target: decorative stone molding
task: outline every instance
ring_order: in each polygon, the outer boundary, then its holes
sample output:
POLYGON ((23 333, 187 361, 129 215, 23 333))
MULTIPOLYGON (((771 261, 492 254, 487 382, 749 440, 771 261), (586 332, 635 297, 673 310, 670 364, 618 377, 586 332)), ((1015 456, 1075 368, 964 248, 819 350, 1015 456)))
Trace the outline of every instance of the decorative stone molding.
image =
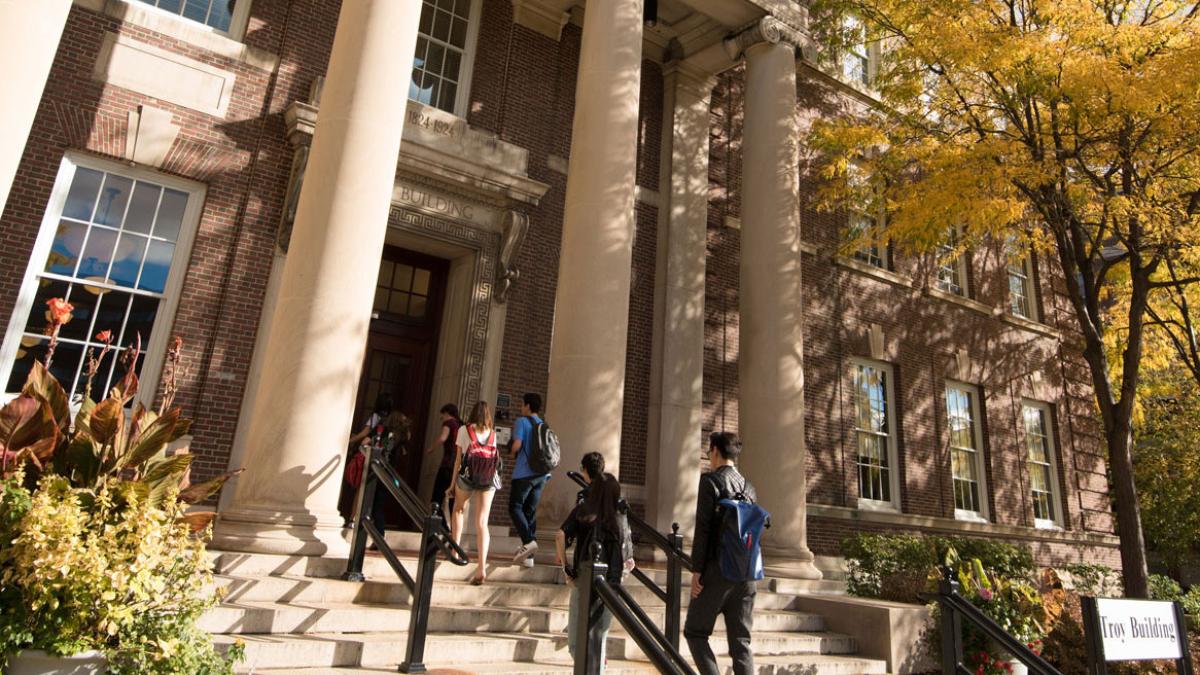
POLYGON ((110 32, 105 34, 99 55, 93 69, 93 80, 114 85, 214 116, 222 119, 228 110, 236 80, 236 74, 200 61, 138 40, 128 35, 110 32))
POLYGON ((570 7, 575 4, 575 0, 512 0, 513 8, 513 19, 514 23, 527 27, 556 41, 560 40, 562 30, 571 19, 570 7))
POLYGON ((805 60, 815 60, 815 45, 812 39, 801 31, 772 16, 768 15, 740 32, 724 40, 724 47, 730 58, 735 60, 743 56, 748 48, 760 43, 789 44, 801 52, 805 60))
POLYGON ((128 113, 128 124, 124 155, 126 159, 139 164, 161 168, 169 152, 180 132, 180 127, 173 123, 173 117, 170 112, 149 106, 140 105, 128 113))
POLYGON ((282 252, 287 252, 305 173, 313 134, 315 129, 317 109, 324 83, 324 78, 319 76, 314 79, 310 89, 308 102, 295 101, 285 110, 284 117, 287 128, 287 139, 293 147, 293 156, 283 210, 277 234, 277 244, 282 252))
POLYGON ((520 278, 520 271, 515 262, 529 227, 529 220, 526 214, 515 211, 509 211, 504 229, 496 277, 496 290, 494 300, 499 304, 505 304, 512 285, 520 278))
POLYGON ((466 333, 466 345, 460 389, 456 398, 467 409, 481 397, 485 367, 488 330, 495 287, 497 256, 500 249, 500 235, 462 223, 435 217, 393 204, 389 217, 389 227, 477 251, 471 286, 472 290, 466 333))

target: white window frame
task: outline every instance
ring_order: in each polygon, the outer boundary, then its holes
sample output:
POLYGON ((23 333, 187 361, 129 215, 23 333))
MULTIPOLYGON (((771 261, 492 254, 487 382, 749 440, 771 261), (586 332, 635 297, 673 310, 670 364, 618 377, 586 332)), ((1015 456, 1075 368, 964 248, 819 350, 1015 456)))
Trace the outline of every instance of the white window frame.
POLYGON ((948 228, 946 240, 937 246, 936 251, 938 258, 935 270, 935 287, 942 292, 966 298, 970 297, 970 291, 967 270, 967 251, 954 252, 962 238, 962 228, 959 224, 948 228), (950 270, 954 277, 954 281, 958 286, 960 290, 956 291, 946 286, 941 274, 942 270, 950 270), (954 255, 953 260, 944 260, 949 255, 954 255))
MULTIPOLYGON (((1035 281, 1032 251, 1023 248, 1018 264, 1014 264, 1011 257, 1006 266, 1006 276, 1008 296, 1008 305, 1007 310, 1011 315, 1033 321, 1039 321, 1037 288, 1035 281), (1012 293, 1012 281, 1018 271, 1022 276, 1022 284, 1025 293, 1026 313, 1018 312, 1015 299, 1012 293)), ((1015 243, 1009 249, 1008 253, 1010 257, 1014 252, 1015 243)))
POLYGON ((188 18, 184 15, 166 10, 139 0, 120 0, 126 4, 143 9, 156 15, 168 17, 185 25, 226 37, 232 40, 242 42, 246 32, 252 0, 239 0, 231 17, 229 30, 223 31, 207 24, 188 18))
MULTIPOLYGON (((144 360, 138 376, 140 382, 154 385, 140 387, 135 400, 150 408, 156 394, 163 364, 195 237, 206 197, 206 187, 198 183, 144 168, 99 158, 69 150, 62 159, 17 298, 0 350, 0 380, 7 385, 37 292, 39 275, 45 266, 56 236, 60 219, 77 169, 81 167, 146 181, 187 193, 188 199, 172 259, 160 307, 147 342, 142 345, 144 360)), ((18 392, 0 391, 0 401, 6 402, 14 398, 18 392)))
POLYGON ((898 440, 899 430, 896 423, 896 406, 894 370, 890 363, 860 358, 854 358, 849 361, 851 365, 851 406, 853 419, 852 426, 855 473, 855 485, 859 486, 858 437, 860 430, 857 425, 858 414, 857 405, 858 390, 855 385, 860 367, 879 369, 885 374, 884 390, 887 407, 886 413, 888 428, 887 443, 890 501, 870 499, 859 496, 856 507, 861 510, 901 512, 900 485, 900 469, 898 453, 898 440))
POLYGON ((1059 480, 1057 441, 1053 422, 1052 407, 1044 402, 1028 399, 1022 399, 1020 426, 1021 445, 1025 467, 1029 471, 1031 462, 1028 452, 1028 439, 1025 418, 1026 410, 1031 409, 1038 411, 1041 416, 1045 431, 1047 457, 1049 461, 1051 488, 1050 493, 1050 506, 1053 518, 1049 519, 1037 518, 1033 509, 1032 494, 1032 479, 1026 487, 1025 494, 1030 513, 1034 514, 1035 528, 1062 530, 1064 520, 1064 503, 1059 480))
POLYGON ((846 15, 843 19, 843 30, 849 30, 853 29, 852 23, 862 30, 863 41, 841 51, 838 55, 838 73, 843 82, 857 89, 873 89, 877 74, 880 51, 879 41, 869 39, 866 24, 861 18, 851 15, 846 15), (863 78, 852 77, 850 70, 851 58, 857 60, 861 59, 865 60, 863 78))
MULTIPOLYGON (((465 120, 469 113, 470 94, 476 56, 481 19, 481 10, 482 0, 472 0, 469 11, 466 40, 460 67, 460 75, 452 114, 465 120)), ((429 40, 436 40, 431 37, 419 34, 419 36, 429 40)), ((422 104, 440 110, 436 105, 428 104, 422 104)), ((421 8, 424 9, 424 0, 421 0, 421 8)), ((411 65, 407 72, 411 75, 411 65)), ((412 58, 415 63, 415 51, 412 58)))
MULTIPOLYGON (((978 481, 979 511, 960 509, 955 502, 955 519, 960 520, 983 522, 990 522, 989 499, 983 441, 980 390, 978 386, 950 380, 946 384, 945 391, 947 423, 947 446, 952 454, 956 449, 950 436, 949 403, 950 390, 958 390, 967 394, 970 401, 970 413, 972 417, 971 434, 975 446, 973 450, 978 481)), ((954 474, 953 465, 953 455, 951 455, 952 494, 953 490, 953 482, 958 479, 954 474)))

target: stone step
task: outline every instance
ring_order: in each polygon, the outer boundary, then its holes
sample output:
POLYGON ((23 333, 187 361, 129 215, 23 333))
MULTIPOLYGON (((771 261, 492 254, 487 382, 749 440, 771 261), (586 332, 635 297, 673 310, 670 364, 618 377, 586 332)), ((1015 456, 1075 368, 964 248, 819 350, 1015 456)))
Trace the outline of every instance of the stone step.
MULTIPOLYGON (((871 675, 887 673, 885 661, 849 656, 826 655, 774 656, 755 657, 756 675, 871 675)), ((471 664, 463 668, 431 668, 428 675, 561 675, 574 672, 571 663, 561 661, 541 662, 529 662, 481 664, 471 664)), ((395 666, 387 667, 365 668, 349 667, 345 668, 327 667, 291 669, 260 669, 253 672, 265 675, 376 675, 395 672, 395 666)), ((605 671, 606 675, 652 675, 658 672, 656 668, 644 662, 609 659, 605 671)), ((732 675, 732 668, 727 659, 720 661, 723 675, 732 675)))
MULTIPOLYGON (((225 589, 225 602, 295 602, 362 603, 411 606, 410 593, 400 580, 354 582, 314 577, 274 576, 255 577, 217 575, 216 586, 225 589)), ((432 604, 520 607, 568 606, 571 588, 564 584, 491 581, 482 586, 472 586, 462 581, 436 581, 434 588, 432 604)), ((797 593, 778 593, 765 588, 758 593, 756 608, 782 610, 795 608, 797 593)), ((638 580, 626 579, 625 588, 642 607, 661 607, 664 603, 638 580)), ((690 603, 690 594, 684 590, 681 600, 684 607, 690 603)))
MULTIPOLYGON (((202 629, 216 634, 360 633, 384 630, 404 631, 408 625, 410 610, 392 605, 307 602, 225 602, 203 614, 199 624, 202 629)), ((439 604, 431 608, 428 631, 462 633, 487 632, 563 632, 567 624, 567 609, 563 607, 537 607, 515 608, 468 605, 462 606, 439 604)), ((823 618, 815 614, 775 610, 755 610, 755 628, 764 631, 817 632, 826 630, 823 618)), ((646 612, 657 625, 662 625, 664 609, 650 607, 646 612)))
MULTIPOLYGON (((242 578, 281 576, 339 579, 346 569, 346 558, 214 552, 212 556, 216 574, 242 578)), ((489 581, 546 584, 563 583, 564 576, 560 568, 552 563, 552 553, 539 551, 536 565, 530 569, 512 563, 510 556, 494 557, 489 561, 487 571, 489 581)), ((845 594, 845 581, 827 580, 804 580, 769 577, 760 583, 760 591, 777 591, 792 594, 845 594)), ((370 581, 398 581, 396 574, 381 556, 374 554, 364 558, 363 573, 370 581)), ((444 561, 438 565, 434 578, 439 581, 468 581, 475 576, 477 565, 457 566, 444 561)), ((667 574, 663 568, 647 566, 642 570, 659 585, 665 587, 667 574)), ((414 554, 409 552, 398 555, 403 565, 415 578, 418 562, 414 554)), ((690 574, 684 573, 682 580, 685 587, 690 585, 690 574)), ((626 584, 631 588, 642 585, 635 580, 626 584)))
MULTIPOLYGON (((239 639, 245 645, 246 659, 239 668, 248 672, 268 663, 272 668, 393 666, 404 660, 407 647, 407 633, 389 633, 215 636, 216 643, 221 650, 239 639)), ((431 667, 447 664, 487 664, 499 662, 540 662, 569 661, 565 634, 500 634, 494 633, 454 634, 434 633, 427 637, 424 660, 431 667)), ((754 635, 754 653, 760 656, 790 656, 825 654, 852 654, 855 650, 854 640, 847 636, 828 633, 777 633, 761 631, 754 635)), ((608 654, 610 659, 648 661, 630 637, 613 631, 608 638, 608 654)), ((727 642, 718 635, 712 642, 715 654, 722 657, 728 654, 727 642)), ((686 658, 689 654, 685 643, 683 647, 686 658)))

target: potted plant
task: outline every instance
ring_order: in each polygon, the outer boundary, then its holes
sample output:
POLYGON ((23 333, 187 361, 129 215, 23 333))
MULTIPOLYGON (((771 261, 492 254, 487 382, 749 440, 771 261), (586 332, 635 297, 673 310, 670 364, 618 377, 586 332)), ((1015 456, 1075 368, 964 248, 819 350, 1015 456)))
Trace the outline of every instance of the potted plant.
POLYGON ((73 411, 65 391, 48 370, 60 327, 71 320, 70 305, 56 298, 49 302, 49 343, 44 363, 35 363, 20 395, 0 409, 0 607, 0 664, 7 673, 231 673, 241 649, 218 655, 209 636, 196 626, 197 618, 218 601, 203 540, 215 513, 188 509, 215 493, 233 472, 200 484, 190 485, 188 470, 193 456, 185 450, 167 454, 168 445, 185 435, 190 425, 173 404, 183 345, 177 337, 168 353, 162 400, 157 410, 149 410, 134 400, 139 388, 134 366, 140 353, 137 341, 122 352, 126 375, 99 403, 91 399, 91 382, 112 346, 108 331, 95 336, 104 345, 99 355, 88 352, 86 389, 73 411))

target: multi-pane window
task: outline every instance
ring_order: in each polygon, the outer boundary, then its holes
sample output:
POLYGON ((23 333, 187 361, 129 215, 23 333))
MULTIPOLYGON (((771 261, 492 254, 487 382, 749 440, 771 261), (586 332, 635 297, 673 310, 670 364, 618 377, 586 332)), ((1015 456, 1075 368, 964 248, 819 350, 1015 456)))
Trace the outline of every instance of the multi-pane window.
POLYGON ((460 91, 464 89, 464 72, 467 59, 472 0, 423 0, 412 78, 409 84, 409 98, 452 113, 456 112, 456 105, 460 91))
POLYGON ((946 236, 938 246, 936 252, 937 257, 936 284, 937 289, 947 293, 962 296, 967 295, 966 257, 958 250, 959 240, 959 227, 950 227, 946 236))
POLYGON ((845 80, 851 84, 867 86, 871 83, 871 46, 867 40, 865 27, 859 19, 853 16, 849 16, 844 19, 844 27, 847 37, 847 46, 842 56, 842 73, 845 80))
MULTIPOLYGON (((873 266, 886 269, 887 265, 886 254, 886 249, 873 239, 865 242, 856 249, 853 255, 855 259, 873 266)), ((861 237, 869 237, 873 236, 870 232, 876 226, 875 219, 860 211, 851 211, 849 218, 849 237, 853 239, 861 237)))
POLYGON ((854 363, 853 370, 854 423, 860 504, 878 504, 894 506, 896 502, 897 471, 895 456, 895 441, 892 417, 892 385, 890 381, 890 368, 886 365, 863 361, 854 363))
POLYGON ((1007 272, 1009 289, 1010 311, 1015 316, 1031 319, 1035 319, 1035 300, 1031 257, 1028 252, 1017 253, 1010 248, 1007 272))
POLYGON ((1056 497, 1057 487, 1054 463, 1054 441, 1049 422, 1049 410, 1045 405, 1026 401, 1023 405, 1023 417, 1024 435, 1030 479, 1030 494, 1036 524, 1040 526, 1053 526, 1059 522, 1056 497))
POLYGON ((424 318, 429 308, 429 301, 431 270, 385 259, 381 263, 373 307, 375 311, 416 319, 424 318))
POLYGON ((140 373, 148 354, 156 361, 162 354, 150 354, 156 335, 162 341, 164 306, 173 304, 171 280, 186 259, 185 249, 194 225, 198 197, 191 191, 157 181, 153 176, 128 173, 112 165, 81 166, 66 160, 50 203, 54 213, 48 215, 5 344, 3 365, 9 368, 5 392, 19 392, 35 360, 44 360, 47 350, 47 300, 60 297, 73 305, 72 319, 61 328, 50 370, 74 399, 82 393, 86 380, 87 351, 101 352, 102 342, 95 336, 108 331, 114 347, 99 365, 92 395, 104 392, 126 372, 123 354, 140 340, 144 353, 133 366, 140 373))
POLYGON ((985 485, 981 449, 977 390, 972 387, 950 383, 946 388, 948 431, 956 515, 971 517, 986 517, 985 485))
POLYGON ((235 8, 239 1, 246 4, 250 0, 140 0, 141 2, 205 25, 225 33, 229 33, 234 19, 235 8))

